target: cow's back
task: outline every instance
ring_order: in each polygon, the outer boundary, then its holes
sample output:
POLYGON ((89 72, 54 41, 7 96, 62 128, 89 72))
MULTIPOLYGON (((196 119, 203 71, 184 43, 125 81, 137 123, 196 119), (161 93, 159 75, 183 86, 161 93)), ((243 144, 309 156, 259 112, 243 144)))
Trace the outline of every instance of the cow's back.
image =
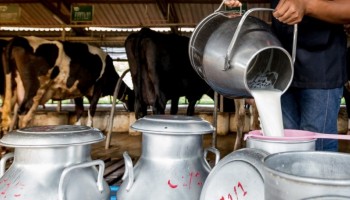
POLYGON ((68 78, 66 84, 67 87, 70 88, 78 81, 77 87, 81 92, 82 94, 87 95, 93 95, 89 93, 92 87, 99 78, 101 78, 103 71, 105 67, 105 59, 106 55, 103 51, 84 43, 79 43, 64 41, 63 46, 65 54, 69 57, 70 61, 69 66, 69 71, 68 78))
POLYGON ((163 34, 161 33, 148 31, 148 33, 156 45, 157 57, 157 71, 159 79, 160 85, 160 90, 164 92, 168 100, 174 97, 186 96, 187 98, 194 99, 200 99, 203 94, 205 94, 211 90, 210 86, 196 73, 192 66, 190 61, 188 52, 189 38, 185 36, 181 36, 176 34, 163 34))

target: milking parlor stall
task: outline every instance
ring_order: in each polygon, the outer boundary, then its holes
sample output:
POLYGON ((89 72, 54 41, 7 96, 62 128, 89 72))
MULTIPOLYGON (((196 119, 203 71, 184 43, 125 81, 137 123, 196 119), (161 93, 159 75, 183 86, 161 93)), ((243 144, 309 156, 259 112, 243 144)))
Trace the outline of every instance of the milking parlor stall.
MULTIPOLYGON (((104 0, 100 1, 78 0, 51 1, 21 0, 8 1, 0 0, 0 39, 4 40, 2 47, 3 80, 12 80, 12 87, 2 85, 2 135, 0 141, 2 149, 0 164, 0 200, 142 200, 156 199, 163 200, 259 200, 350 199, 350 154, 348 128, 348 119, 345 106, 341 106, 338 118, 338 135, 287 129, 283 127, 280 97, 289 87, 293 78, 298 25, 294 25, 293 49, 292 53, 287 52, 270 29, 272 11, 267 0, 244 1, 240 8, 228 8, 220 1, 209 0, 195 1, 104 0), (203 81, 210 90, 196 103, 194 115, 188 115, 189 94, 182 92, 177 113, 172 113, 174 105, 169 102, 161 111, 159 102, 148 106, 144 117, 138 114, 143 107, 136 107, 141 101, 137 91, 143 92, 147 88, 134 85, 147 75, 143 68, 150 67, 151 60, 170 60, 176 44, 168 48, 165 40, 152 38, 140 31, 143 26, 166 35, 171 33, 187 37, 186 57, 174 57, 190 62, 190 67, 203 81), (339 152, 315 151, 317 139, 334 139, 339 141, 339 152), (20 69, 33 66, 32 72, 42 67, 38 76, 25 78, 34 82, 19 82, 24 76, 20 69), (111 60, 118 75, 113 76, 112 85, 105 85, 112 73, 106 69, 111 60), (95 112, 89 107, 95 103, 93 94, 106 97, 99 99, 95 112), (126 38, 133 34, 131 46, 132 53, 127 52, 126 38), (31 99, 20 92, 20 88, 34 95, 31 99), (146 47, 154 47, 165 51, 155 53, 146 47), (9 127, 5 123, 8 112, 11 116, 9 127), (130 65, 135 65, 139 71, 128 70, 130 65), (73 70, 85 69, 73 76, 73 70), (92 70, 98 62, 100 71, 92 70), (84 97, 83 112, 79 102, 84 97), (125 98, 128 88, 134 91, 125 98), (79 43, 78 48, 70 49, 73 44, 79 43), (12 97, 17 103, 7 104, 12 97), (78 120, 78 112, 82 112, 82 117, 78 120), (90 81, 95 74, 97 80, 90 81), (227 109, 234 104, 234 110, 227 109), (25 90, 34 87, 38 90, 25 90)), ((148 97, 155 93, 156 97, 174 101, 175 88, 171 94, 162 89, 180 87, 173 77, 161 79, 160 68, 155 68, 152 78, 155 89, 145 92, 148 97)))

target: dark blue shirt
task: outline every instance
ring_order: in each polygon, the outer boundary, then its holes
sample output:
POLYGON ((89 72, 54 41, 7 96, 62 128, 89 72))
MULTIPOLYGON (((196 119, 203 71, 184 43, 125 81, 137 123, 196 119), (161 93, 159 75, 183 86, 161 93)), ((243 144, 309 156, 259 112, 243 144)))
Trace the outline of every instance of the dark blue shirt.
MULTIPOLYGON (((346 73, 346 59, 347 41, 343 26, 344 25, 331 24, 305 15, 303 19, 298 25, 298 33, 296 57, 293 81, 290 87, 321 89, 329 89, 343 86, 347 78, 346 73)), ((279 39, 284 47, 291 53, 292 52, 293 34, 293 26, 291 26, 281 23, 272 16, 272 29, 279 39)), ((278 0, 271 0, 272 8, 276 7, 278 0)))

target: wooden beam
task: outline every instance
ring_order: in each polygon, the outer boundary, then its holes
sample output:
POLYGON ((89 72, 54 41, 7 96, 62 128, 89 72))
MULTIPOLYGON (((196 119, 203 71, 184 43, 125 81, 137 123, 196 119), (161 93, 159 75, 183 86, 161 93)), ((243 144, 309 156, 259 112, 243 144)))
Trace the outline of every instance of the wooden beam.
MULTIPOLYGON (((162 14, 164 19, 167 19, 167 23, 177 23, 179 21, 178 18, 178 17, 174 9, 173 4, 168 2, 168 0, 156 0, 158 8, 159 8, 162 14)), ((178 33, 178 27, 171 27, 172 32, 174 33, 178 33)))
MULTIPOLYGON (((62 0, 62 3, 66 8, 68 10, 72 9, 71 8, 71 6, 72 4, 66 0, 62 0)), ((61 0, 57 0, 59 1, 61 0)))
POLYGON ((69 16, 64 15, 60 10, 59 8, 58 10, 58 6, 57 8, 53 3, 46 0, 40 0, 40 3, 51 12, 55 15, 63 22, 66 24, 70 24, 70 20, 69 16))
MULTIPOLYGON (((40 3, 45 7, 51 12, 58 17, 61 21, 67 25, 68 25, 72 22, 70 22, 70 17, 65 15, 60 11, 59 6, 59 4, 62 2, 58 2, 57 7, 52 2, 45 0, 40 0, 40 3)), ((72 29, 76 34, 78 36, 85 36, 86 34, 84 29, 82 28, 72 28, 72 29)), ((69 9, 70 11, 70 8, 69 9)))

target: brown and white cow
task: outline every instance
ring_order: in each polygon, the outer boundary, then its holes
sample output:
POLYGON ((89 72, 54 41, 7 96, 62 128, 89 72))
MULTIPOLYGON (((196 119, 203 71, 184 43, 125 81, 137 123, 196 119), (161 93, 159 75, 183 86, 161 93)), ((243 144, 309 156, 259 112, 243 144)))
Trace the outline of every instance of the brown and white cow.
MULTIPOLYGON (((18 114, 19 116, 19 127, 26 127, 29 123, 38 105, 43 105, 49 100, 76 99, 77 107, 78 121, 82 113, 79 109, 84 107, 80 105, 82 97, 87 97, 90 103, 89 109, 91 117, 94 116, 98 100, 102 96, 109 95, 113 95, 116 84, 120 77, 115 70, 111 57, 99 48, 88 44, 63 41, 52 41, 32 36, 28 37, 16 37, 10 40, 4 55, 4 68, 6 83, 5 97, 2 114, 2 129, 5 131, 9 130, 11 122, 11 98, 15 97, 19 106, 18 114)), ((133 92, 123 83, 117 98, 121 98, 121 91, 127 91, 132 106, 133 92)), ((87 125, 92 125, 92 120, 90 119, 87 125)))

